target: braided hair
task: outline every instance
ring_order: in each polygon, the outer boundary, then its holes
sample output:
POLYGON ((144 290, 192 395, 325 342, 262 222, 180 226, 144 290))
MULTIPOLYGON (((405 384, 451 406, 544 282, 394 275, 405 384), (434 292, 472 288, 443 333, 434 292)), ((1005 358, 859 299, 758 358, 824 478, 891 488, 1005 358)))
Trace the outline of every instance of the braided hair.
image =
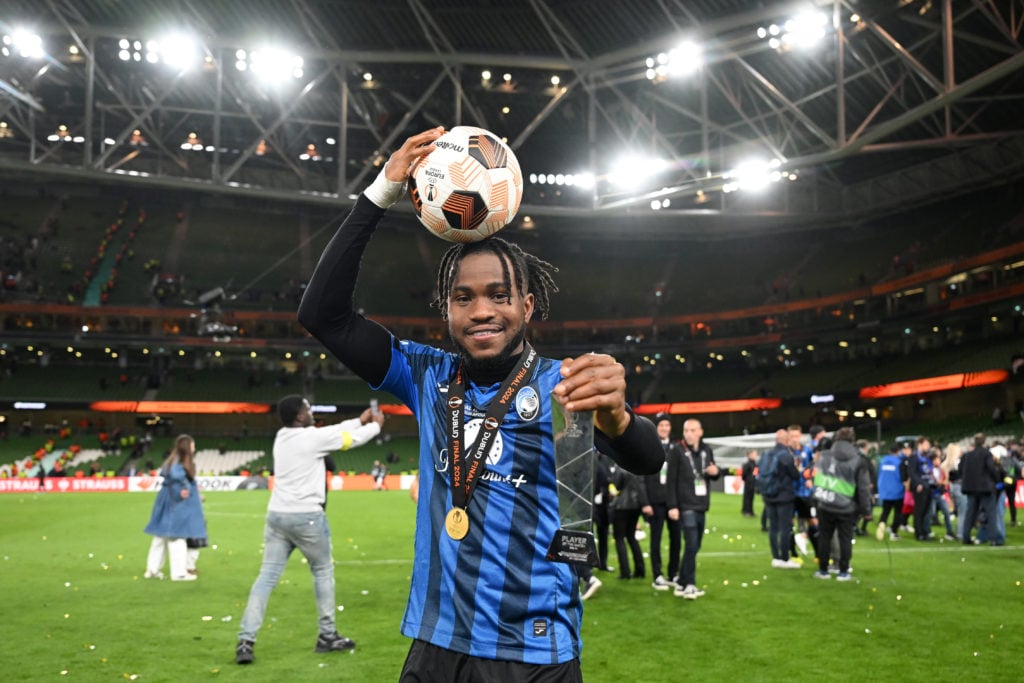
POLYGON ((550 308, 550 294, 559 291, 553 277, 558 268, 511 243, 501 238, 492 236, 481 241, 457 244, 447 250, 441 259, 436 281, 435 297, 431 304, 440 310, 443 319, 447 320, 447 300, 460 263, 468 255, 479 253, 491 253, 497 256, 501 262, 505 286, 511 291, 517 291, 523 294, 530 293, 534 294, 535 308, 543 320, 547 318, 550 308), (513 273, 508 270, 508 263, 512 264, 513 273), (513 275, 515 280, 515 290, 512 286, 513 275))

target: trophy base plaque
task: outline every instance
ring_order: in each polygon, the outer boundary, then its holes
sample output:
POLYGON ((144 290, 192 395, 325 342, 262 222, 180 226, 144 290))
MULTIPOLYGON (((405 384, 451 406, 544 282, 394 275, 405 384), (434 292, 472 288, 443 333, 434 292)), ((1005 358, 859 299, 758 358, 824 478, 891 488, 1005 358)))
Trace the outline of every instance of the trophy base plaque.
POLYGON ((593 533, 589 532, 558 529, 547 552, 547 559, 551 561, 598 566, 598 559, 596 545, 593 533))

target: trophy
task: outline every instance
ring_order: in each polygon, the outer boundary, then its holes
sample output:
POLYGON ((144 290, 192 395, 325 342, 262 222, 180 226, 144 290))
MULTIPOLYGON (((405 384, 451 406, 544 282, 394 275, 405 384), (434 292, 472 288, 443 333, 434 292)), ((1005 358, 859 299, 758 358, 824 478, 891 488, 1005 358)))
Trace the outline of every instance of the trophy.
POLYGON ((553 395, 550 400, 554 433, 555 458, 560 524, 548 549, 547 558, 552 561, 585 564, 596 566, 598 562, 595 540, 592 530, 593 487, 594 475, 594 441, 593 412, 567 412, 553 395))

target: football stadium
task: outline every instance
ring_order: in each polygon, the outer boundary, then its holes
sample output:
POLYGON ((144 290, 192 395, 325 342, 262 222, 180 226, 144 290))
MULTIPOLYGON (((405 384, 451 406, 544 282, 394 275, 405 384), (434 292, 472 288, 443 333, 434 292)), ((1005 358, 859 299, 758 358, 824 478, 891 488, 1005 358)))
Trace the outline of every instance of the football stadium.
POLYGON ((0 10, 0 567, 5 596, 1 635, 5 680, 592 681, 1013 680, 1024 645, 1024 454, 1024 52, 1022 0, 617 1, 317 0, 222 2, 8 0, 0 10))

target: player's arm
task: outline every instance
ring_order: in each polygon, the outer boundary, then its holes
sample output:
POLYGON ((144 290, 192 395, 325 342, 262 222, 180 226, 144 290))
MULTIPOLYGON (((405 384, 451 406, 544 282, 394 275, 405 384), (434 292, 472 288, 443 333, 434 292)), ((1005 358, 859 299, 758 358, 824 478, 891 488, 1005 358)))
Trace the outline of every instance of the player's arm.
POLYGON ((623 366, 608 355, 591 353, 572 359, 563 359, 561 367, 562 380, 554 387, 554 394, 567 411, 595 411, 595 439, 599 450, 608 454, 620 466, 636 474, 652 474, 659 471, 664 461, 664 453, 653 422, 634 413, 625 402, 625 374, 623 366))
POLYGON ((307 286, 298 310, 298 321, 339 360, 370 384, 376 386, 382 382, 390 365, 392 337, 389 331, 355 312, 352 301, 361 260, 367 244, 386 209, 400 198, 413 161, 433 149, 433 142, 443 131, 437 128, 409 138, 394 154, 372 185, 358 197, 355 205, 326 248, 307 286))

